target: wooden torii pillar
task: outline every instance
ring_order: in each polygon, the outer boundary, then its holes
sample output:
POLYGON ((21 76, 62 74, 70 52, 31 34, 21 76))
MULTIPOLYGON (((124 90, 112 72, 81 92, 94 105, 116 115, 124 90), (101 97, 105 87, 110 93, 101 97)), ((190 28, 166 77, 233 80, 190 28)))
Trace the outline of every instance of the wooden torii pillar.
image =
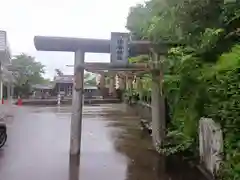
POLYGON ((135 42, 131 44, 130 48, 134 55, 148 54, 150 55, 150 59, 149 63, 151 71, 152 77, 152 91, 151 95, 152 121, 152 137, 153 143, 156 149, 157 148, 163 145, 165 137, 166 125, 165 104, 165 98, 163 92, 163 62, 166 54, 170 46, 176 45, 174 43, 172 44, 162 42, 158 44, 152 44, 151 42, 147 41, 135 41, 135 42))
POLYGON ((126 75, 126 89, 131 91, 133 88, 133 75, 129 73, 126 75))
POLYGON ((109 85, 109 95, 114 97, 115 95, 116 97, 116 87, 115 89, 116 83, 115 84, 116 80, 116 77, 115 79, 116 74, 114 73, 110 73, 109 76, 110 80, 109 85))
POLYGON ((105 73, 101 73, 100 82, 100 89, 106 88, 105 87, 105 80, 106 82, 105 77, 105 73))
POLYGON ((123 90, 127 89, 126 88, 126 76, 124 72, 122 71, 120 72, 115 73, 117 74, 118 89, 123 90))
POLYGON ((74 87, 73 92, 71 124, 70 141, 70 155, 78 156, 80 155, 81 145, 82 118, 83 96, 83 92, 84 88, 83 86, 84 72, 84 68, 80 68, 84 63, 84 56, 86 52, 101 53, 110 53, 110 40, 97 39, 75 38, 59 37, 55 37, 35 36, 34 39, 35 49, 43 51, 54 51, 73 52, 75 56, 74 57, 74 87))

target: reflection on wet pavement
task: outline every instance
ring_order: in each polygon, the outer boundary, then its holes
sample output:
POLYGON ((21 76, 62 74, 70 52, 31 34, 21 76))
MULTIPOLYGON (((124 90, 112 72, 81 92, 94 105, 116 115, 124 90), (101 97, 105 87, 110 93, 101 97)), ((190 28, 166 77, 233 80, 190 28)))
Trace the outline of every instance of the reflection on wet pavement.
POLYGON ((151 145, 151 138, 141 132, 139 125, 139 118, 131 114, 121 111, 123 105, 103 105, 99 106, 84 106, 81 157, 80 162, 78 157, 69 157, 69 144, 71 107, 49 107, 45 108, 41 107, 22 107, 16 112, 14 120, 8 123, 8 141, 6 145, 0 152, 0 180, 93 180, 97 179, 102 180, 181 180, 206 180, 195 170, 190 168, 186 165, 174 163, 158 155, 153 149, 151 145))

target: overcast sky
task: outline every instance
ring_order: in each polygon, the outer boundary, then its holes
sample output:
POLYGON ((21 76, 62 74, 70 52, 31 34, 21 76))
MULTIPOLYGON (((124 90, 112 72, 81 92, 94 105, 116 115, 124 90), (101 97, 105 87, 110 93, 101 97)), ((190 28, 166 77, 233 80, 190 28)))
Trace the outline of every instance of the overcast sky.
MULTIPOLYGON (((129 7, 143 1, 141 0, 20 0, 1 0, 0 23, 0 30, 4 30, 7 31, 8 39, 13 55, 23 52, 33 56, 39 61, 46 66, 46 73, 45 77, 52 78, 55 74, 54 70, 57 68, 61 69, 64 73, 69 74, 73 73, 73 69, 70 67, 66 67, 67 64, 73 64, 73 53, 49 52, 36 51, 33 44, 33 38, 35 35, 58 36, 76 37, 95 38, 101 38, 106 39, 110 38, 111 31, 126 31, 125 26, 128 13, 129 7)), ((86 61, 100 61, 109 62, 110 60, 108 54, 86 54, 86 61)))

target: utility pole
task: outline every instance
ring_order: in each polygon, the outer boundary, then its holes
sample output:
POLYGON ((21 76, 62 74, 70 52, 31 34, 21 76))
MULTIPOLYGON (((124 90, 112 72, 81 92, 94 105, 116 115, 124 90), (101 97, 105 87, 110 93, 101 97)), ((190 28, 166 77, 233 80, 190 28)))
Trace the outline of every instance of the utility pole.
POLYGON ((80 68, 79 70, 79 66, 84 64, 84 52, 80 50, 79 50, 75 52, 74 67, 74 86, 73 90, 72 107, 71 126, 71 132, 70 137, 71 135, 70 144, 70 155, 75 155, 80 156, 81 144, 81 139, 82 123, 83 95, 84 86, 83 88, 84 73, 84 69, 80 68))

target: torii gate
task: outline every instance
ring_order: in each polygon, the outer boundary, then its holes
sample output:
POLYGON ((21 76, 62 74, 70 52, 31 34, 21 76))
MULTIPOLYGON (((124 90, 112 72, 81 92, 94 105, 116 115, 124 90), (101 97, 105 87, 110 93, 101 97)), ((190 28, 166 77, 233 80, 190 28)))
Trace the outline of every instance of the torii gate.
POLYGON ((71 120, 71 126, 70 155, 80 155, 81 143, 82 116, 83 86, 83 77, 84 69, 91 71, 96 70, 128 71, 152 71, 153 78, 152 95, 152 108, 153 142, 155 146, 162 144, 165 136, 165 112, 164 101, 161 91, 162 75, 159 71, 159 63, 155 63, 159 61, 159 54, 165 54, 167 46, 162 46, 161 51, 155 52, 152 44, 148 41, 133 41, 129 42, 128 33, 111 33, 111 40, 78 38, 54 37, 34 36, 34 43, 37 50, 46 51, 58 51, 73 52, 75 53, 74 64, 74 73, 75 79, 73 95, 72 108, 73 108, 71 120), (111 53, 111 63, 84 63, 84 55, 86 52, 97 53, 111 53), (152 64, 147 63, 141 64, 128 64, 128 52, 129 48, 137 54, 149 54, 150 49, 153 55, 152 58, 152 64), (119 47, 119 41, 121 46, 123 47, 119 47))

